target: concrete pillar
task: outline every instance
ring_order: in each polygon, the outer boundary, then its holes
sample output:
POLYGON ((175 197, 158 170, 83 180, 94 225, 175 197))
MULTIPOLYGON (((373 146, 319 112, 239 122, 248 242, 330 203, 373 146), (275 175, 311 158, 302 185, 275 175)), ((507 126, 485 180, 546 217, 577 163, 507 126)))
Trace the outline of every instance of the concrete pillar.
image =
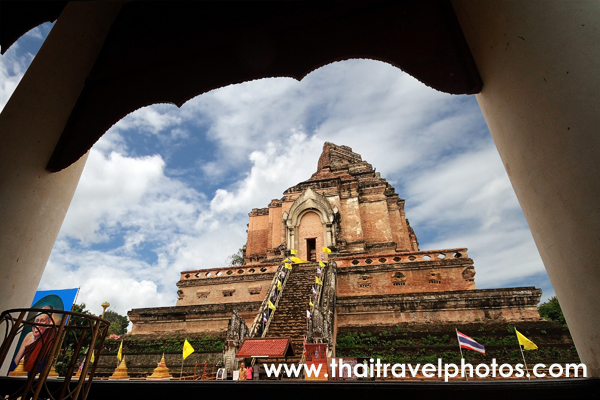
POLYGON ((581 359, 588 367, 588 375, 600 377, 600 72, 600 1, 482 1, 454 0, 453 4, 483 80, 483 89, 477 98, 560 302, 581 359))
POLYGON ((30 306, 37 287, 78 182, 85 163, 86 156, 70 167, 58 173, 49 173, 45 168, 102 46, 111 24, 120 10, 122 2, 70 2, 61 15, 17 88, 0 115, 0 310, 30 306))

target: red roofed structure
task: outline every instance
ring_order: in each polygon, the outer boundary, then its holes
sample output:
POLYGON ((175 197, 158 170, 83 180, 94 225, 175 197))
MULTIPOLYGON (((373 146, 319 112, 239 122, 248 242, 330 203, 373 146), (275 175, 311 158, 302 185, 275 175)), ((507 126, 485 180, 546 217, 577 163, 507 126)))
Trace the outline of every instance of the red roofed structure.
POLYGON ((291 343, 291 338, 257 338, 253 339, 246 339, 243 344, 239 352, 237 353, 236 358, 250 358, 254 357, 267 358, 273 358, 292 357, 295 355, 291 343))

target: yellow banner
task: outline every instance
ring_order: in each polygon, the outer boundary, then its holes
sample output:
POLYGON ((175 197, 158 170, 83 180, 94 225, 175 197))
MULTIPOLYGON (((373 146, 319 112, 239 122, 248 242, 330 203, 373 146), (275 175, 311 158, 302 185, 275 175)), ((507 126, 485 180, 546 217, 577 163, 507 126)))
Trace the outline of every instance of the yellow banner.
POLYGON ((287 269, 291 270, 292 268, 291 264, 285 263, 284 267, 287 269))
POLYGON ((282 289, 281 282, 278 280, 277 283, 277 288, 280 292, 282 289))
POLYGON ((319 261, 319 265, 324 268, 326 266, 324 262, 323 261, 319 261))
POLYGON ((269 308, 273 310, 276 310, 276 308, 274 304, 269 300, 268 305, 269 308))
POLYGON ((195 351, 195 350, 190 343, 186 339, 183 346, 183 359, 185 359, 191 354, 195 351))
POLYGON ((123 339, 122 341, 119 348, 117 355, 118 360, 122 360, 122 353, 123 343, 123 339))
POLYGON ((323 247, 322 250, 323 253, 331 253, 331 250, 329 248, 325 247, 323 247))
POLYGON ((323 284, 321 280, 317 277, 315 277, 315 280, 317 284, 321 285, 323 284))
POLYGON ((292 248, 291 253, 292 255, 296 255, 297 254, 297 250, 293 249, 292 248))
POLYGON ((530 340, 523 335, 515 329, 519 344, 522 345, 525 350, 534 350, 538 349, 537 345, 536 345, 530 340))
POLYGON ((291 261, 297 264, 302 263, 308 263, 308 261, 303 260, 297 257, 291 257, 291 261))

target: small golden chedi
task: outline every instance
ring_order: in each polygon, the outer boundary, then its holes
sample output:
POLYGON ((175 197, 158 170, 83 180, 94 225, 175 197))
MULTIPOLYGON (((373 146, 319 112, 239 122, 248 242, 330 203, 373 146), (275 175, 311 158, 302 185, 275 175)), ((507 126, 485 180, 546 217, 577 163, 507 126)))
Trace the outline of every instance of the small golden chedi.
POLYGON ((161 360, 158 364, 157 368, 155 368, 152 375, 147 377, 147 379, 168 379, 172 378, 166 365, 164 355, 163 353, 161 360))
POLYGON ((130 378, 128 374, 127 368, 124 356, 120 364, 115 370, 113 374, 108 378, 111 380, 125 379, 129 379, 130 378))

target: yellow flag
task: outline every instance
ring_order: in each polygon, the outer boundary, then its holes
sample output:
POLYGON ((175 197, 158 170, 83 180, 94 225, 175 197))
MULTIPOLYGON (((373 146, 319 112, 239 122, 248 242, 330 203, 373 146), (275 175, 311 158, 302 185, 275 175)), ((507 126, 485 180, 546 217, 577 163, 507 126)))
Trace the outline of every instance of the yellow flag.
POLYGON ((308 263, 308 261, 303 260, 297 257, 292 257, 290 258, 292 262, 299 264, 300 263, 308 263))
POLYGON ((94 355, 94 351, 93 350, 90 360, 90 362, 93 363, 95 359, 94 355))
POLYGON ((292 267, 291 264, 285 263, 285 267, 286 269, 290 269, 291 271, 292 267))
POLYGON ((312 307, 314 306, 311 299, 310 301, 309 299, 309 306, 312 307))
POLYGON ((323 284, 321 280, 317 277, 315 277, 315 280, 317 284, 321 285, 323 284))
POLYGON ((274 304, 269 300, 268 305, 269 308, 273 310, 276 310, 276 308, 274 304))
POLYGON ((186 339, 183 346, 183 359, 185 359, 195 351, 195 350, 190 343, 186 339))
POLYGON ((331 253, 331 250, 329 248, 325 247, 323 247, 322 250, 323 253, 331 253))
POLYGON ((319 261, 319 265, 324 268, 326 266, 324 262, 323 261, 319 261))
POLYGON ((530 340, 523 335, 515 329, 519 344, 522 345, 525 350, 534 350, 538 349, 537 345, 536 345, 530 340))
POLYGON ((117 355, 118 360, 122 360, 122 355, 123 339, 122 341, 119 348, 117 355))
POLYGON ((296 255, 297 254, 297 250, 293 249, 292 248, 291 253, 292 255, 296 255))
POLYGON ((277 284, 277 288, 280 292, 282 290, 281 283, 278 279, 277 284))

